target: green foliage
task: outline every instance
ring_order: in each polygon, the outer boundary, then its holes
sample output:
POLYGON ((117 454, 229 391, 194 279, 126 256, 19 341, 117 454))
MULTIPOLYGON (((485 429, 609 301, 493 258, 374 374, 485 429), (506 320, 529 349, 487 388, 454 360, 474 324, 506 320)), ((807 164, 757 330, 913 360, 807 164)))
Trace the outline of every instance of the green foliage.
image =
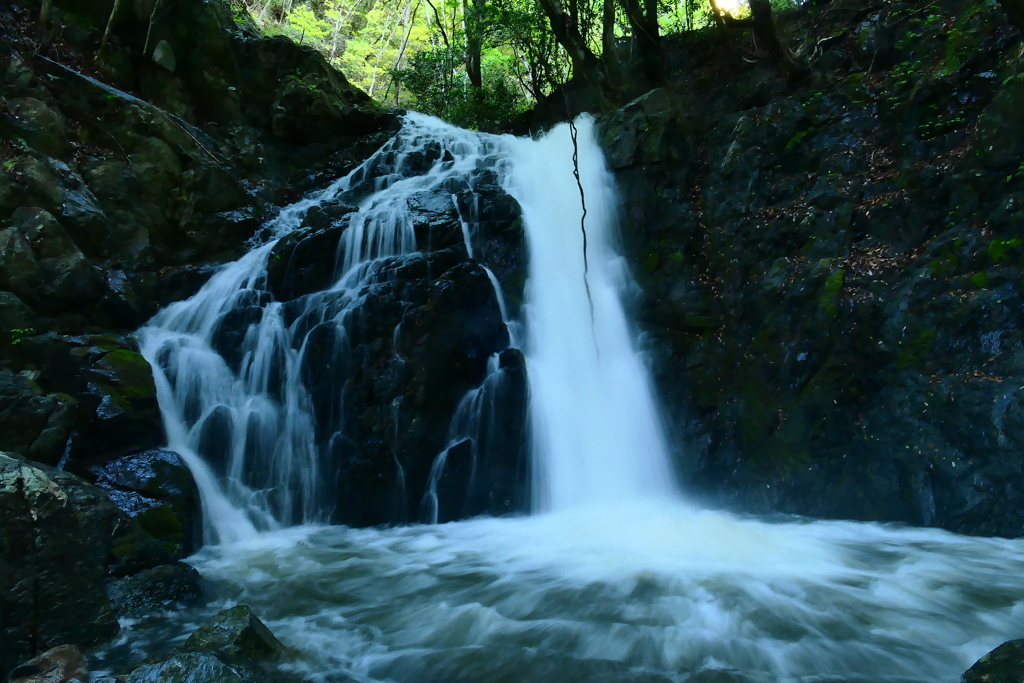
POLYGON ((825 282, 819 302, 823 311, 827 317, 832 318, 836 316, 838 312, 838 298, 843 286, 845 279, 845 270, 841 268, 836 268, 830 273, 825 282))
POLYGON ((11 330, 11 345, 18 345, 22 340, 24 338, 35 334, 35 328, 16 328, 11 330))
POLYGON ((995 261, 1000 261, 1006 258, 1007 254, 1010 250, 1019 248, 1022 244, 1022 240, 1018 238, 1007 240, 994 239, 990 243, 987 250, 989 256, 995 261))
POLYGON ((413 95, 417 109, 425 113, 431 114, 466 128, 481 130, 490 129, 507 120, 525 104, 522 91, 511 82, 500 54, 490 54, 482 61, 483 87, 473 89, 463 69, 463 51, 455 45, 422 51, 411 58, 409 68, 394 71, 394 75, 413 95))

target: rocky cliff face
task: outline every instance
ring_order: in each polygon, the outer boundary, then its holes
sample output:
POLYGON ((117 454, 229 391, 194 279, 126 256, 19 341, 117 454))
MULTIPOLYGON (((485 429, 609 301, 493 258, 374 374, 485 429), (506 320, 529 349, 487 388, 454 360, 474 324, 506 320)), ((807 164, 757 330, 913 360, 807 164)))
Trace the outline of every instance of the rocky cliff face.
MULTIPOLYGON (((219 266, 270 238, 260 227, 282 207, 346 174, 373 154, 398 129, 398 118, 380 110, 313 51, 283 39, 264 38, 223 2, 132 3, 118 11, 109 44, 96 52, 113 3, 70 0, 53 4, 53 26, 40 33, 37 4, 0 6, 4 38, 0 55, 0 446, 0 520, 6 536, 0 550, 3 599, 0 675, 23 658, 63 642, 88 647, 117 633, 116 615, 165 606, 197 592, 196 576, 176 561, 197 548, 202 539, 198 492, 182 460, 167 450, 153 375, 131 334, 161 307, 194 294, 219 266)), ((380 262, 344 321, 335 319, 331 290, 350 213, 394 167, 395 159, 384 154, 349 195, 311 209, 300 229, 275 246, 265 282, 219 321, 213 344, 231 367, 238 369, 240 343, 274 301, 307 342, 302 378, 316 412, 316 439, 335 521, 360 525, 520 511, 528 504, 525 441, 526 386, 522 356, 513 349, 485 263, 503 285, 509 310, 518 311, 525 277, 518 208, 485 163, 467 184, 411 198, 417 252, 380 262), (474 223, 471 260, 461 222, 474 223)), ((229 427, 215 410, 201 426, 200 453, 220 474, 229 427)), ((409 173, 425 173, 438 158, 427 153, 409 173)), ((257 467, 246 483, 261 486, 257 467)))
POLYGON ((790 41, 814 61, 816 76, 791 86, 778 73, 722 48, 711 35, 673 46, 677 70, 670 87, 650 93, 603 120, 606 150, 619 179, 625 211, 624 238, 643 292, 639 313, 684 478, 691 493, 740 510, 926 524, 971 534, 1018 536, 1024 532, 1024 412, 1021 320, 1024 210, 1024 77, 1018 37, 993 2, 933 5, 858 3, 802 9, 782 19, 790 41))
POLYGON ((219 2, 176 2, 164 6, 129 4, 118 14, 107 48, 95 55, 112 2, 55 2, 52 26, 42 35, 36 22, 38 2, 0 7, 0 451, 0 526, 0 675, 31 654, 64 642, 88 647, 117 633, 116 614, 162 607, 199 591, 193 571, 175 562, 196 548, 201 539, 198 495, 188 470, 176 454, 159 449, 165 442, 152 374, 130 334, 162 305, 191 295, 219 264, 244 252, 266 216, 359 164, 386 139, 397 124, 315 54, 288 41, 262 38, 219 2))

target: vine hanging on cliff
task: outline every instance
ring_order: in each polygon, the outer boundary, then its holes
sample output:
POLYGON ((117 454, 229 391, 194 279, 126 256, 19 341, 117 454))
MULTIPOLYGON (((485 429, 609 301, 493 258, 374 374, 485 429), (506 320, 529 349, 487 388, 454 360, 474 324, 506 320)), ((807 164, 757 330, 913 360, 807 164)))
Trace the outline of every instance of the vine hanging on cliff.
POLYGON ((594 332, 595 348, 597 344, 595 325, 595 310, 588 279, 589 269, 587 251, 587 235, 585 223, 587 212, 584 189, 582 185, 579 170, 578 151, 578 132, 573 119, 570 116, 568 121, 573 148, 573 174, 580 192, 582 210, 581 221, 581 229, 583 240, 584 282, 590 309, 592 328, 594 332))

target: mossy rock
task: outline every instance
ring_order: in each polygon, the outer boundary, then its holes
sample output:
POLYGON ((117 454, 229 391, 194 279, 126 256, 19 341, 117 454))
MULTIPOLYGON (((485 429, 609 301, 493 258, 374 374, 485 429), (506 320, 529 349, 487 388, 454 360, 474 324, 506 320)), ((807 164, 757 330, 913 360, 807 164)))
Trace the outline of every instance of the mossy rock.
POLYGON ((167 539, 176 537, 180 539, 184 526, 182 522, 169 505, 160 505, 141 512, 135 519, 141 527, 155 538, 160 539, 167 539))
POLYGON ((961 683, 1019 683, 1024 680, 1024 639, 1020 639, 1006 642, 984 656, 969 669, 961 678, 961 683))
POLYGON ((156 390, 151 368, 143 356, 139 353, 125 349, 118 349, 107 354, 94 364, 93 370, 114 381, 120 389, 124 397, 132 401, 143 399, 155 398, 156 390))
POLYGON ((278 657, 285 651, 284 647, 269 629, 246 605, 238 605, 221 612, 191 635, 182 648, 187 651, 197 651, 215 653, 233 659, 239 657, 256 660, 278 657))

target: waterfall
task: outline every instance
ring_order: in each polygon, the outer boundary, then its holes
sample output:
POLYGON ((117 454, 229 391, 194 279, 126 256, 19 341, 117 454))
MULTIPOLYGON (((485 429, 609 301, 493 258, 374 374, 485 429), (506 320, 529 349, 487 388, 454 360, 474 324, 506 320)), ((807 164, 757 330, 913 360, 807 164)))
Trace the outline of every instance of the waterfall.
POLYGON ((589 271, 587 275, 594 308, 592 320, 584 279, 583 238, 580 226, 582 206, 573 173, 573 149, 568 125, 560 125, 538 140, 509 140, 511 158, 507 189, 521 203, 528 242, 529 274, 526 291, 526 356, 531 399, 534 505, 538 510, 556 510, 574 506, 676 496, 675 487, 648 371, 639 356, 622 302, 629 276, 624 260, 616 251, 617 204, 614 182, 596 139, 594 121, 586 115, 578 121, 579 170, 586 198, 589 271))
POLYGON ((200 487, 208 540, 230 542, 262 530, 303 523, 328 522, 335 500, 330 481, 335 474, 324 470, 324 456, 346 432, 335 405, 325 415, 312 402, 309 386, 317 374, 343 383, 347 378, 332 376, 331 364, 343 366, 353 311, 365 300, 369 286, 388 278, 389 257, 416 252, 417 241, 408 201, 417 193, 465 188, 467 178, 494 154, 497 139, 462 130, 425 116, 408 114, 401 131, 368 160, 321 192, 284 209, 264 230, 271 238, 238 260, 221 268, 192 298, 165 307, 138 333, 142 353, 152 365, 170 448, 180 453, 193 471, 200 487), (312 207, 350 205, 335 257, 334 279, 323 289, 282 305, 267 293, 268 263, 280 241, 299 229, 312 207), (310 356, 311 337, 328 323, 334 340, 324 358, 310 356))
MULTIPOLYGON (((338 452, 350 438, 342 393, 360 359, 352 356, 352 339, 361 307, 405 260, 431 250, 431 235, 417 239, 412 198, 431 191, 454 207, 467 259, 480 263, 493 292, 512 347, 523 343, 531 404, 534 509, 544 511, 579 505, 676 495, 648 374, 636 351, 621 297, 630 280, 623 259, 615 252, 616 200, 613 182, 597 143, 593 119, 583 116, 579 123, 579 168, 590 211, 587 220, 593 318, 584 281, 580 197, 573 176, 573 148, 566 125, 536 139, 471 133, 421 115, 409 114, 401 131, 363 164, 321 192, 284 209, 263 231, 265 242, 218 271, 192 298, 164 308, 139 333, 142 351, 153 367, 170 446, 187 460, 200 486, 209 540, 229 541, 289 525, 330 522, 338 500, 338 452), (521 206, 529 263, 524 305, 513 320, 498 280, 474 248, 481 210, 472 179, 485 167, 521 206), (338 236, 336 253, 311 257, 333 263, 333 275, 325 282, 298 282, 299 295, 279 300, 268 282, 282 244, 303 227, 314 209, 329 217, 338 236)), ((409 493, 400 453, 391 450, 401 498, 421 494, 419 518, 429 523, 518 508, 517 496, 492 481, 520 477, 521 469, 488 462, 488 452, 509 448, 504 396, 523 362, 497 348, 487 363, 487 376, 464 396, 452 415, 447 446, 438 450, 422 493, 409 493)), ((389 335, 395 365, 406 363, 398 352, 402 322, 389 335)))
MULTIPOLYGON (((868 523, 744 517, 687 506, 675 487, 651 382, 623 303, 633 283, 616 248, 616 193, 589 117, 579 119, 579 170, 586 197, 589 272, 584 275, 580 196, 574 178, 569 130, 561 125, 534 140, 465 132, 427 117, 409 115, 401 132, 363 165, 322 192, 287 208, 267 228, 264 243, 222 269, 192 298, 166 307, 140 333, 142 351, 152 365, 171 447, 185 457, 200 487, 211 543, 188 560, 234 600, 252 606, 288 648, 285 677, 401 683, 424 681, 676 681, 953 683, 983 652, 1024 632, 1024 542, 868 523), (506 334, 479 356, 458 355, 458 364, 477 363, 478 373, 450 392, 446 423, 416 458, 382 447, 374 455, 395 458, 392 485, 412 514, 431 524, 359 527, 328 523, 341 499, 333 449, 359 427, 344 420, 345 385, 362 369, 360 307, 395 282, 399 268, 417 266, 438 287, 456 286, 429 273, 432 235, 417 234, 411 199, 426 189, 453 209, 446 245, 474 294, 484 294, 506 334), (522 297, 510 295, 508 265, 488 242, 482 172, 518 202, 522 224, 501 224, 527 241, 528 276, 522 297), (326 281, 296 281, 303 293, 274 296, 285 247, 314 228, 301 226, 318 213, 331 215, 338 248, 305 254, 333 266, 326 281), (453 520, 517 508, 517 487, 496 485, 527 477, 517 457, 493 457, 503 448, 525 444, 527 383, 533 508, 542 514, 453 520)), ((163 651, 224 605, 216 601, 137 620, 101 659, 163 651)), ((432 333, 401 310, 374 329, 372 341, 392 368, 432 365, 433 355, 414 356, 417 340, 432 333)), ((403 406, 388 401, 372 418, 383 422, 403 406)))

